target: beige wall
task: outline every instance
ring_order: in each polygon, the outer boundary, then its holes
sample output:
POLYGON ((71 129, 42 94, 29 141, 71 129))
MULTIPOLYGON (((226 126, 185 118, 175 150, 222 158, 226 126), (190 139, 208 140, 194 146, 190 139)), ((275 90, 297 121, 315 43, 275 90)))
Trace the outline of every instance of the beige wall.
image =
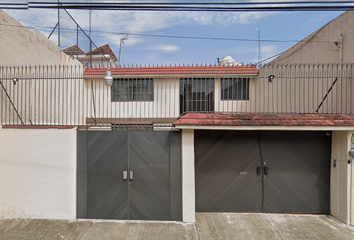
POLYGON ((59 49, 59 47, 39 32, 35 30, 33 32, 26 28, 6 13, 0 9, 0 49, 1 55, 0 62, 0 66, 13 65, 49 65, 53 64, 72 65, 81 65, 81 63, 76 60, 71 58, 59 49))
POLYGON ((101 79, 94 79, 91 87, 91 80, 85 80, 85 89, 88 94, 88 99, 92 99, 93 95, 96 101, 95 106, 90 100, 89 109, 89 116, 94 116, 94 105, 97 118, 177 118, 179 115, 179 80, 175 79, 162 79, 156 78, 153 83, 154 87, 154 101, 148 101, 138 102, 134 101, 128 102, 111 102, 111 87, 105 86, 103 78, 101 79))
POLYGON ((298 43, 274 60, 270 63, 274 64, 301 63, 336 63, 347 62, 354 63, 354 11, 348 11, 330 22, 298 43))
POLYGON ((353 73, 351 65, 354 61, 354 11, 348 11, 322 27, 283 53, 264 67, 260 69, 260 75, 258 85, 261 101, 265 105, 261 106, 261 110, 277 112, 286 105, 287 112, 314 113, 336 78, 339 79, 318 113, 327 112, 353 113, 353 98, 352 94, 353 82, 353 73), (272 74, 276 76, 272 84, 267 84, 267 77, 272 74), (333 64, 328 68, 323 68, 322 64, 333 64), (349 63, 350 65, 339 66, 344 63, 349 63))
POLYGON ((352 80, 353 74, 351 65, 346 65, 342 66, 335 64, 324 65, 306 64, 300 64, 268 65, 260 69, 258 78, 256 82, 256 95, 255 106, 256 112, 295 113, 315 113, 317 109, 319 113, 342 113, 346 114, 352 112, 352 89, 353 85, 352 80), (270 75, 276 76, 272 82, 267 81, 270 75), (322 101, 322 106, 318 109, 322 101), (328 90, 333 86, 330 92, 328 90))
MULTIPOLYGON (((111 102, 111 88, 104 85, 103 77, 102 79, 93 79, 93 89, 95 89, 92 94, 91 81, 90 79, 85 80, 85 88, 88 94, 88 99, 92 99, 93 94, 96 102, 95 106, 97 118, 177 118, 180 114, 180 78, 154 78, 154 102, 111 102)), ((248 112, 253 111, 252 106, 252 102, 255 98, 255 93, 256 79, 250 79, 250 100, 244 101, 221 101, 221 95, 220 78, 215 78, 214 92, 215 100, 215 111, 228 112, 248 112)), ((89 114, 87 115, 94 115, 94 111, 93 106, 90 101, 89 114)))
POLYGON ((76 219, 76 129, 0 129, 0 218, 37 218, 60 219, 76 219))
POLYGON ((350 159, 348 152, 352 147, 351 138, 353 131, 333 131, 332 134, 332 146, 331 169, 331 182, 330 186, 331 190, 331 215, 332 215, 345 223, 353 225, 354 224, 353 217, 353 213, 354 208, 353 201, 353 176, 354 172, 353 165, 354 163, 348 164, 348 159, 350 159), (338 164, 335 168, 334 164, 335 159, 338 164))
POLYGON ((256 93, 257 79, 253 78, 249 78, 249 100, 221 100, 221 83, 220 78, 215 78, 215 111, 220 112, 232 112, 236 113, 253 112, 255 111, 255 106, 256 106, 255 102, 257 98, 256 93))
POLYGON ((0 75, 2 79, 0 89, 0 120, 3 125, 21 125, 23 123, 27 125, 35 124, 58 125, 84 125, 86 120, 88 108, 88 91, 84 88, 83 71, 83 66, 56 66, 30 66, 8 67, 0 67, 0 75), (13 77, 19 80, 16 85, 13 84, 13 77))
MULTIPOLYGON (((180 82, 179 78, 154 78, 154 101, 138 102, 111 102, 111 88, 105 86, 103 78, 98 77, 94 79, 82 79, 83 69, 82 67, 71 66, 59 69, 57 65, 53 67, 20 67, 14 68, 0 67, 0 75, 4 77, 2 83, 6 91, 0 91, 1 106, 0 115, 2 124, 18 125, 22 124, 20 117, 25 124, 58 125, 86 125, 86 120, 109 118, 117 119, 119 124, 119 119, 148 118, 156 118, 177 119, 180 114, 180 82), (18 82, 15 86, 12 80, 14 77, 18 78, 18 82), (10 98, 15 107, 16 112, 10 101, 10 98)), ((249 84, 250 94, 250 100, 236 101, 221 101, 220 78, 215 78, 215 100, 214 107, 215 111, 226 112, 250 112, 254 111, 254 102, 256 98, 256 79, 250 79, 249 84)))

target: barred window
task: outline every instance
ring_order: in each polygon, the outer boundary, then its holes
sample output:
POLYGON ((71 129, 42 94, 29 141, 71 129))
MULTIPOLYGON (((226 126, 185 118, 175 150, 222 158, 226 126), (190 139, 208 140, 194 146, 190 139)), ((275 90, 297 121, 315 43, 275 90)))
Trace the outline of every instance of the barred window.
POLYGON ((249 78, 221 78, 221 100, 249 100, 249 78))
POLYGON ((214 78, 180 78, 180 114, 187 112, 205 112, 214 111, 214 78))
POLYGON ((153 78, 120 78, 118 79, 114 79, 112 87, 112 102, 117 102, 138 101, 153 101, 153 78))

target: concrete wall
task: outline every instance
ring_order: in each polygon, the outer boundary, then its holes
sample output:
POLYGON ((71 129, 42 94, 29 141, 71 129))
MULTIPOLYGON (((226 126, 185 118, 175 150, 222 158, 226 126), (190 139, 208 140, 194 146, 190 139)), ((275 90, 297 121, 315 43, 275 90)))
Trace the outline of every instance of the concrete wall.
POLYGON ((194 130, 189 130, 184 129, 182 132, 182 192, 182 218, 183 222, 192 223, 196 221, 195 212, 195 168, 194 145, 194 130))
POLYGON ((348 152, 352 148, 351 137, 353 133, 352 131, 336 131, 332 133, 332 146, 331 169, 331 200, 330 198, 331 206, 331 215, 332 215, 347 224, 354 225, 353 216, 353 211, 354 207, 353 202, 353 176, 354 172, 353 165, 354 163, 348 164, 348 159, 350 159, 348 152), (336 166, 334 165, 336 160, 336 166))
POLYGON ((69 65, 83 65, 78 61, 70 57, 60 50, 60 48, 46 37, 36 30, 32 32, 14 19, 6 13, 0 9, 0 53, 1 51, 0 65, 39 65, 37 64, 46 65, 56 64, 69 65))
POLYGON ((0 218, 37 218, 60 219, 74 219, 76 216, 76 129, 0 129, 0 218))

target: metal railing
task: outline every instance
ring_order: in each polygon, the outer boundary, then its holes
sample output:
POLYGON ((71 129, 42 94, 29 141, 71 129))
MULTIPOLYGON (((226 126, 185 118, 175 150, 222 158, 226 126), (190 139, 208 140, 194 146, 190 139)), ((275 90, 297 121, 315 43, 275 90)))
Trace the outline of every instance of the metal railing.
POLYGON ((227 71, 230 67, 208 66, 198 66, 183 67, 179 66, 159 67, 135 67, 123 68, 111 69, 115 79, 112 87, 105 86, 104 79, 105 69, 97 69, 93 68, 88 71, 78 66, 0 66, 0 109, 1 125, 49 126, 104 126, 131 129, 150 128, 154 126, 170 126, 180 115, 190 112, 245 113, 316 113, 353 114, 353 64, 299 64, 297 65, 266 65, 256 74, 245 71, 227 71))

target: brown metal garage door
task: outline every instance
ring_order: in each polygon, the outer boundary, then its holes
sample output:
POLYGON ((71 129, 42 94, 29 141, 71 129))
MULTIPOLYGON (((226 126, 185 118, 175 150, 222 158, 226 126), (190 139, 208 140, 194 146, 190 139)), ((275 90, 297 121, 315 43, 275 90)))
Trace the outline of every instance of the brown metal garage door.
POLYGON ((285 213, 329 213, 330 155, 331 137, 325 132, 266 131, 195 131, 196 187, 196 210, 200 212, 262 212, 285 213))

